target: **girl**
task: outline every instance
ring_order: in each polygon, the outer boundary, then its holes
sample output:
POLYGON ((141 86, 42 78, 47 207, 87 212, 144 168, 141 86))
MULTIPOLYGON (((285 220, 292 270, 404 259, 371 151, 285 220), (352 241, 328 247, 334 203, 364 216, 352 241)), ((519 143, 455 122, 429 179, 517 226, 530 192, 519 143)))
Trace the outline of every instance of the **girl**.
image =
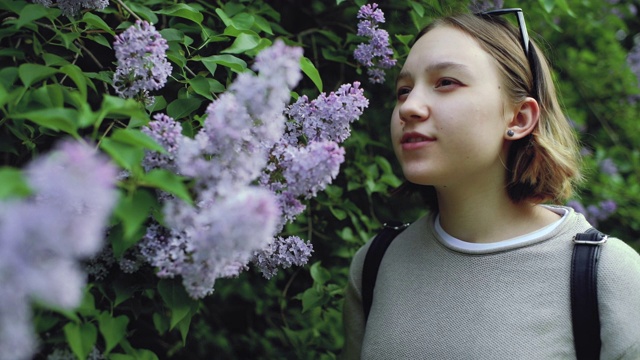
MULTIPOLYGON (((370 242, 360 249, 352 262, 344 309, 346 336, 345 359, 575 359, 569 286, 574 235, 592 227, 583 216, 566 207, 541 203, 563 203, 571 194, 575 183, 580 180, 578 143, 559 105, 547 62, 528 37, 520 9, 508 9, 501 15, 458 15, 437 20, 419 34, 397 79, 397 102, 390 121, 393 146, 409 185, 425 194, 432 211, 402 232, 391 244, 380 263, 371 309, 366 320, 362 305, 362 267, 370 242), (503 17, 512 12, 519 16, 520 30, 514 27, 503 17)), ((597 277, 602 359, 640 359, 640 256, 622 241, 610 238, 601 248, 597 277)))

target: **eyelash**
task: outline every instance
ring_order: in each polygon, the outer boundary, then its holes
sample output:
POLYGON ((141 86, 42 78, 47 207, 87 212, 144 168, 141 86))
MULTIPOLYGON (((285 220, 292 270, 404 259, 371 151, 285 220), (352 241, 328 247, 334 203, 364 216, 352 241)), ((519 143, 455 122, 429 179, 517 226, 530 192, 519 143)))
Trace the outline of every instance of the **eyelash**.
MULTIPOLYGON (((448 88, 446 87, 460 85, 462 84, 458 81, 454 79, 450 78, 444 78, 440 79, 436 82, 434 87, 437 89, 443 87, 448 88), (447 85, 442 83, 447 82, 447 85)), ((406 87, 401 87, 397 89, 396 93, 396 97, 398 100, 402 96, 407 94, 411 92, 411 88, 404 86, 406 87)))

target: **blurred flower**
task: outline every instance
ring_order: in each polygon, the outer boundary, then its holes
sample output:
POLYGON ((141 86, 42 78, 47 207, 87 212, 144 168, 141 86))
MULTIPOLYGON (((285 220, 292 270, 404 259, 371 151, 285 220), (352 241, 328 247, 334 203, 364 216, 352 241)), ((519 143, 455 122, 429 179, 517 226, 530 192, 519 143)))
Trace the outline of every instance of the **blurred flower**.
POLYGON ((396 65, 396 61, 393 57, 393 50, 390 46, 389 35, 386 30, 377 28, 379 23, 385 23, 384 14, 376 3, 363 5, 359 10, 356 18, 361 19, 358 24, 357 35, 365 37, 369 39, 368 43, 362 43, 357 46, 354 52, 354 57, 359 63, 368 68, 368 73, 370 82, 375 83, 383 83, 385 76, 384 69, 389 69, 396 65))
POLYGON ((491 10, 497 9, 501 9, 504 5, 504 0, 474 0, 470 3, 469 8, 470 12, 474 13, 478 13, 491 10))
POLYGON ((592 226, 597 227, 599 222, 605 220, 615 213, 617 209, 617 204, 611 199, 602 201, 597 205, 589 205, 585 208, 579 201, 575 200, 569 201, 566 206, 572 207, 575 211, 584 215, 587 220, 592 226))
POLYGON ((30 300, 36 300, 62 308, 72 308, 80 304, 86 276, 81 269, 79 261, 95 254, 102 248, 105 229, 108 219, 117 199, 115 188, 116 168, 94 150, 83 144, 66 142, 59 145, 54 151, 31 162, 25 169, 25 176, 35 195, 26 199, 0 202, 0 281, 3 285, 0 291, 0 358, 29 359, 36 347, 30 326, 30 300))
POLYGON ((640 86, 640 42, 638 42, 629 52, 626 60, 628 65, 637 78, 638 86, 640 86))
POLYGON ((254 262, 265 278, 269 279, 276 275, 279 268, 288 268, 293 265, 300 266, 306 264, 313 251, 312 243, 306 243, 300 238, 296 236, 291 236, 286 238, 278 237, 264 250, 256 253, 254 262))
POLYGON ((166 59, 167 42, 151 23, 139 20, 121 34, 116 36, 114 47, 117 63, 117 68, 114 74, 113 85, 118 95, 124 98, 141 98, 147 102, 150 98, 148 91, 161 89, 166 83, 167 79, 173 69, 166 59))
MULTIPOLYGON (((58 7, 59 7, 64 15, 70 17, 77 15, 80 12, 81 8, 90 9, 101 10, 107 7, 110 2, 107 0, 57 0, 58 7)), ((53 0, 35 0, 32 2, 41 4, 47 7, 51 7, 53 4, 53 0)))
POLYGON ((606 158, 600 162, 599 165, 600 171, 608 175, 614 175, 618 174, 618 169, 616 165, 612 159, 610 158, 606 158))
POLYGON ((323 190, 337 176, 340 165, 344 160, 344 149, 339 147, 335 142, 329 141, 315 141, 310 143, 305 147, 296 148, 291 146, 283 153, 283 157, 280 161, 280 165, 283 169, 283 176, 286 182, 287 190, 295 196, 303 196, 308 199, 316 196, 317 192, 323 190))

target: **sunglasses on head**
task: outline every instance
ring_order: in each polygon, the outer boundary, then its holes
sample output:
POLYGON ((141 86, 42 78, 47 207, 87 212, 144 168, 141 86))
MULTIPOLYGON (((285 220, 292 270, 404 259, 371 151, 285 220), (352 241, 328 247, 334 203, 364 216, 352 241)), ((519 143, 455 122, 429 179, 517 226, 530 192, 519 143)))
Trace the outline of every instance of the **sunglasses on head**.
POLYGON ((533 78, 533 85, 532 89, 533 95, 537 100, 539 99, 538 92, 539 66, 536 60, 537 56, 535 49, 531 43, 529 37, 522 9, 520 8, 509 8, 505 9, 500 9, 482 12, 475 15, 485 18, 490 18, 507 14, 514 14, 516 15, 520 33, 520 42, 526 57, 527 57, 533 78))

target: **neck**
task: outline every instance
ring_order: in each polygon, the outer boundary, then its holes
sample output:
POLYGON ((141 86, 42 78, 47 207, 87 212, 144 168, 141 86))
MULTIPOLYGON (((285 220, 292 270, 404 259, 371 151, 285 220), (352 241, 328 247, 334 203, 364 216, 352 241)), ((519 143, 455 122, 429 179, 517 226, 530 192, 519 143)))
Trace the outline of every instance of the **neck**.
POLYGON ((440 222, 444 230, 449 234, 459 239, 470 242, 483 243, 502 241, 532 232, 552 223, 560 217, 556 214, 531 202, 514 203, 508 196, 504 187, 490 187, 468 186, 463 189, 437 188, 440 222))

